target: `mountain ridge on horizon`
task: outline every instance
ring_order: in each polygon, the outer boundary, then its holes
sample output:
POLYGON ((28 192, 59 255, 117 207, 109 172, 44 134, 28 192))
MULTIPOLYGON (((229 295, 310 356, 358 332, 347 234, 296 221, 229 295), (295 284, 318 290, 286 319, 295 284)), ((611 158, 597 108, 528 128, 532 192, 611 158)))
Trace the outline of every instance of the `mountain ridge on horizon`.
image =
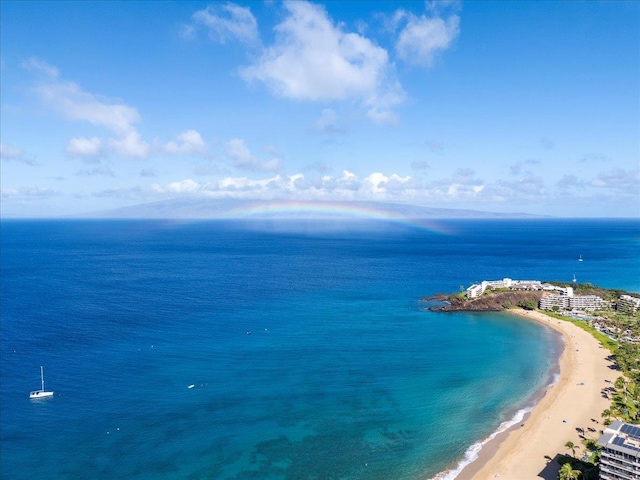
POLYGON ((350 201, 346 202, 332 201, 253 200, 247 199, 192 199, 170 199, 100 211, 73 215, 66 218, 125 219, 173 219, 177 218, 200 219, 337 219, 357 217, 378 219, 461 218, 548 218, 545 216, 523 213, 499 213, 465 209, 426 207, 417 205, 366 201, 350 201))

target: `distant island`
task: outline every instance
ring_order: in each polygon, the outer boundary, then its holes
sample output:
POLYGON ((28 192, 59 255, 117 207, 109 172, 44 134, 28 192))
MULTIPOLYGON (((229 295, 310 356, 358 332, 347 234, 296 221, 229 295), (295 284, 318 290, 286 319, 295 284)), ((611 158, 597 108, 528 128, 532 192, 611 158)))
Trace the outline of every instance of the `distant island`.
POLYGON ((250 219, 331 219, 357 218, 379 220, 398 221, 416 219, 438 219, 451 218, 455 219, 546 218, 542 216, 520 213, 499 213, 460 209, 436 208, 400 203, 357 201, 342 202, 336 201, 302 201, 287 199, 259 200, 224 198, 180 198, 129 206, 111 210, 85 213, 73 217, 78 218, 133 219, 250 219))

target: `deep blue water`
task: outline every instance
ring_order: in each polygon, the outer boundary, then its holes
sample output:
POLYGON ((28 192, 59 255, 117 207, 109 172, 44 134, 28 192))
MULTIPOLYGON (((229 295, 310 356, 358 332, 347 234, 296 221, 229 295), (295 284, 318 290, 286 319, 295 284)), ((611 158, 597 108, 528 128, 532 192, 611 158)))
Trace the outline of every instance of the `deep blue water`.
POLYGON ((556 334, 539 325, 504 314, 436 313, 425 311, 420 296, 454 291, 475 281, 502 278, 577 281, 640 292, 640 222, 624 220, 542 220, 439 221, 434 231, 380 223, 261 222, 75 221, 5 221, 1 222, 0 371, 0 475, 3 479, 44 478, 141 479, 424 479, 455 465, 467 449, 531 402, 532 395, 547 384, 561 348, 556 334), (39 388, 39 365, 44 365, 47 388, 56 391, 53 399, 30 401, 27 392, 39 388))

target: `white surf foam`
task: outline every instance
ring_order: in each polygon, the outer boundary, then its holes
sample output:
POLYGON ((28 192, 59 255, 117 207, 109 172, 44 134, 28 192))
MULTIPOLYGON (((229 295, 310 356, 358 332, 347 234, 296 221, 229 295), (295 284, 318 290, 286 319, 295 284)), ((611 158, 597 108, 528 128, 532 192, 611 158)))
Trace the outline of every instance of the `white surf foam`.
POLYGON ((472 444, 466 451, 464 456, 460 461, 455 468, 444 471, 439 473, 429 480, 454 480, 465 467, 477 460, 479 453, 484 445, 493 440, 496 436, 522 421, 525 415, 531 411, 533 407, 527 407, 517 411, 513 417, 509 420, 502 422, 499 426, 493 433, 483 440, 472 444))

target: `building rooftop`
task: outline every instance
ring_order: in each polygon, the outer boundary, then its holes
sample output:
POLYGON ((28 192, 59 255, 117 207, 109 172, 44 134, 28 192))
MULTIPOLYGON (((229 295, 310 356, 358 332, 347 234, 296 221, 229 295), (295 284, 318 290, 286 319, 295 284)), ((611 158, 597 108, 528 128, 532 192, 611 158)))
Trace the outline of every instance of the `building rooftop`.
POLYGON ((618 420, 612 423, 605 431, 596 444, 633 456, 640 457, 640 426, 628 424, 618 420))

